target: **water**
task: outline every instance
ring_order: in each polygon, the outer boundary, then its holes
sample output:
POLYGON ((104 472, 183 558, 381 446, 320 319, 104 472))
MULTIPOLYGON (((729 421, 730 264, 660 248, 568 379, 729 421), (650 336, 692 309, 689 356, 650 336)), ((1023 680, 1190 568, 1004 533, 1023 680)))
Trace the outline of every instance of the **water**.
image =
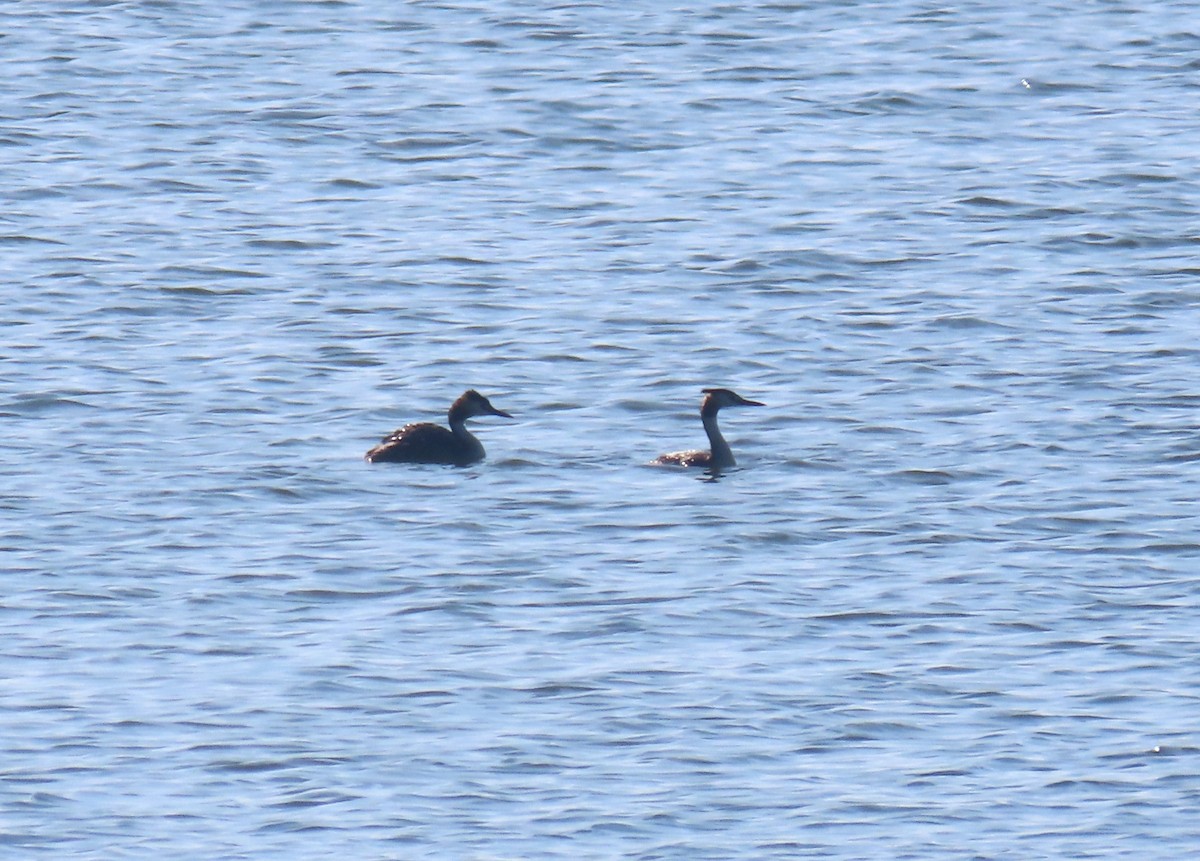
POLYGON ((1198 317, 1197 4, 1096 2, 1064 4, 716 4, 14 3, 0 9, 3 344, 0 390, 4 595, 0 602, 0 856, 26 858, 639 858, 1182 858, 1200 847, 1196 640, 1200 444, 1195 429, 1198 317), (476 422, 490 459, 470 469, 365 465, 360 455, 398 424, 436 418, 471 385, 517 417, 476 422), (723 384, 770 406, 722 415, 742 468, 719 479, 645 466, 659 452, 699 445, 698 389, 723 384))

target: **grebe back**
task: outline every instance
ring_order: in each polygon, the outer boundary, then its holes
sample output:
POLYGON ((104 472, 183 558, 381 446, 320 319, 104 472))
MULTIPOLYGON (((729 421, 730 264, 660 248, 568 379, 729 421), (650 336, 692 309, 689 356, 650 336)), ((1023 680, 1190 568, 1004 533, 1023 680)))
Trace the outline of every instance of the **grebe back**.
POLYGON ((716 388, 707 388, 702 390, 705 394, 700 411, 703 425, 711 446, 710 451, 700 450, 686 451, 663 454, 651 463, 658 465, 671 465, 689 467, 696 466, 719 470, 735 466, 736 462, 730 447, 720 432, 717 422, 717 414, 722 407, 737 406, 765 406, 762 402, 747 399, 728 389, 716 388))
POLYGON ((494 415, 511 418, 510 414, 494 407, 483 395, 472 389, 467 391, 452 404, 448 413, 449 429, 427 422, 406 425, 391 433, 364 455, 367 462, 421 463, 459 465, 467 465, 482 460, 485 456, 484 448, 477 438, 466 429, 465 422, 475 416, 494 415))

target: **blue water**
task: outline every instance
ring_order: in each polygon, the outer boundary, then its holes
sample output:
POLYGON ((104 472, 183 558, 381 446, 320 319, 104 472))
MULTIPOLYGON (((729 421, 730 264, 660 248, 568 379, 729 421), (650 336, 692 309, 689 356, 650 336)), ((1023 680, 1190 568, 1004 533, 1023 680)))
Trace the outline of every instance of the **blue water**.
POLYGON ((931 4, 202 3, 10 3, 0 8, 0 284, 3 290, 0 473, 0 856, 90 859, 689 859, 1183 858, 1200 851, 1200 672, 1198 668, 1200 271, 1200 3, 931 4), (362 453, 399 424, 438 417, 470 386, 516 417, 475 422, 489 460, 466 469, 363 464, 362 453), (698 389, 715 384, 769 404, 721 415, 741 468, 719 478, 646 466, 658 453, 702 445, 698 389))

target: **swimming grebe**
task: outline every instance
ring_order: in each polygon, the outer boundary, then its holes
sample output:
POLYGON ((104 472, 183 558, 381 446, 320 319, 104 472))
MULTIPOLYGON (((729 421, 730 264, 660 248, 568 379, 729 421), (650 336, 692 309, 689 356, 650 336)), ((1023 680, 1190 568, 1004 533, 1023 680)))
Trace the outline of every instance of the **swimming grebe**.
POLYGON ((655 459, 652 463, 660 465, 693 466, 707 467, 713 469, 723 469, 735 466, 736 462, 729 445, 720 432, 717 422, 718 411, 723 407, 736 406, 765 406, 761 402, 749 400, 728 389, 708 388, 702 390, 705 394, 701 407, 702 422, 711 446, 711 451, 696 450, 665 454, 655 459))
POLYGON ((467 391, 452 404, 448 411, 449 430, 433 423, 418 423, 406 425, 391 433, 364 455, 367 461, 373 463, 385 462, 466 465, 482 460, 486 455, 482 444, 464 427, 467 420, 480 415, 494 415, 511 418, 510 414, 492 406, 488 399, 473 389, 467 391))

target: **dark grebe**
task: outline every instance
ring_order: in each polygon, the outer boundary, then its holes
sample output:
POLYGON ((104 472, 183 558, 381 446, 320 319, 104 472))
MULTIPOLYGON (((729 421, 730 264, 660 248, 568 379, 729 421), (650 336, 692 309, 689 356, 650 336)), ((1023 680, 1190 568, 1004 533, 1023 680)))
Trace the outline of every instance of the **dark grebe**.
POLYGON ((735 466, 736 462, 729 445, 720 432, 717 422, 718 411, 723 407, 736 406, 765 406, 761 402, 749 400, 728 389, 711 388, 702 390, 705 394, 701 407, 702 422, 711 446, 711 451, 696 450, 664 454, 651 462, 660 465, 672 465, 688 467, 699 466, 718 470, 735 466))
POLYGON ((474 390, 468 390, 451 405, 448 415, 450 430, 432 423, 409 424, 391 433, 364 455, 367 461, 373 463, 385 462, 466 465, 482 460, 485 456, 483 445, 464 427, 467 420, 480 415, 494 415, 511 418, 510 414, 492 406, 488 399, 474 390))

